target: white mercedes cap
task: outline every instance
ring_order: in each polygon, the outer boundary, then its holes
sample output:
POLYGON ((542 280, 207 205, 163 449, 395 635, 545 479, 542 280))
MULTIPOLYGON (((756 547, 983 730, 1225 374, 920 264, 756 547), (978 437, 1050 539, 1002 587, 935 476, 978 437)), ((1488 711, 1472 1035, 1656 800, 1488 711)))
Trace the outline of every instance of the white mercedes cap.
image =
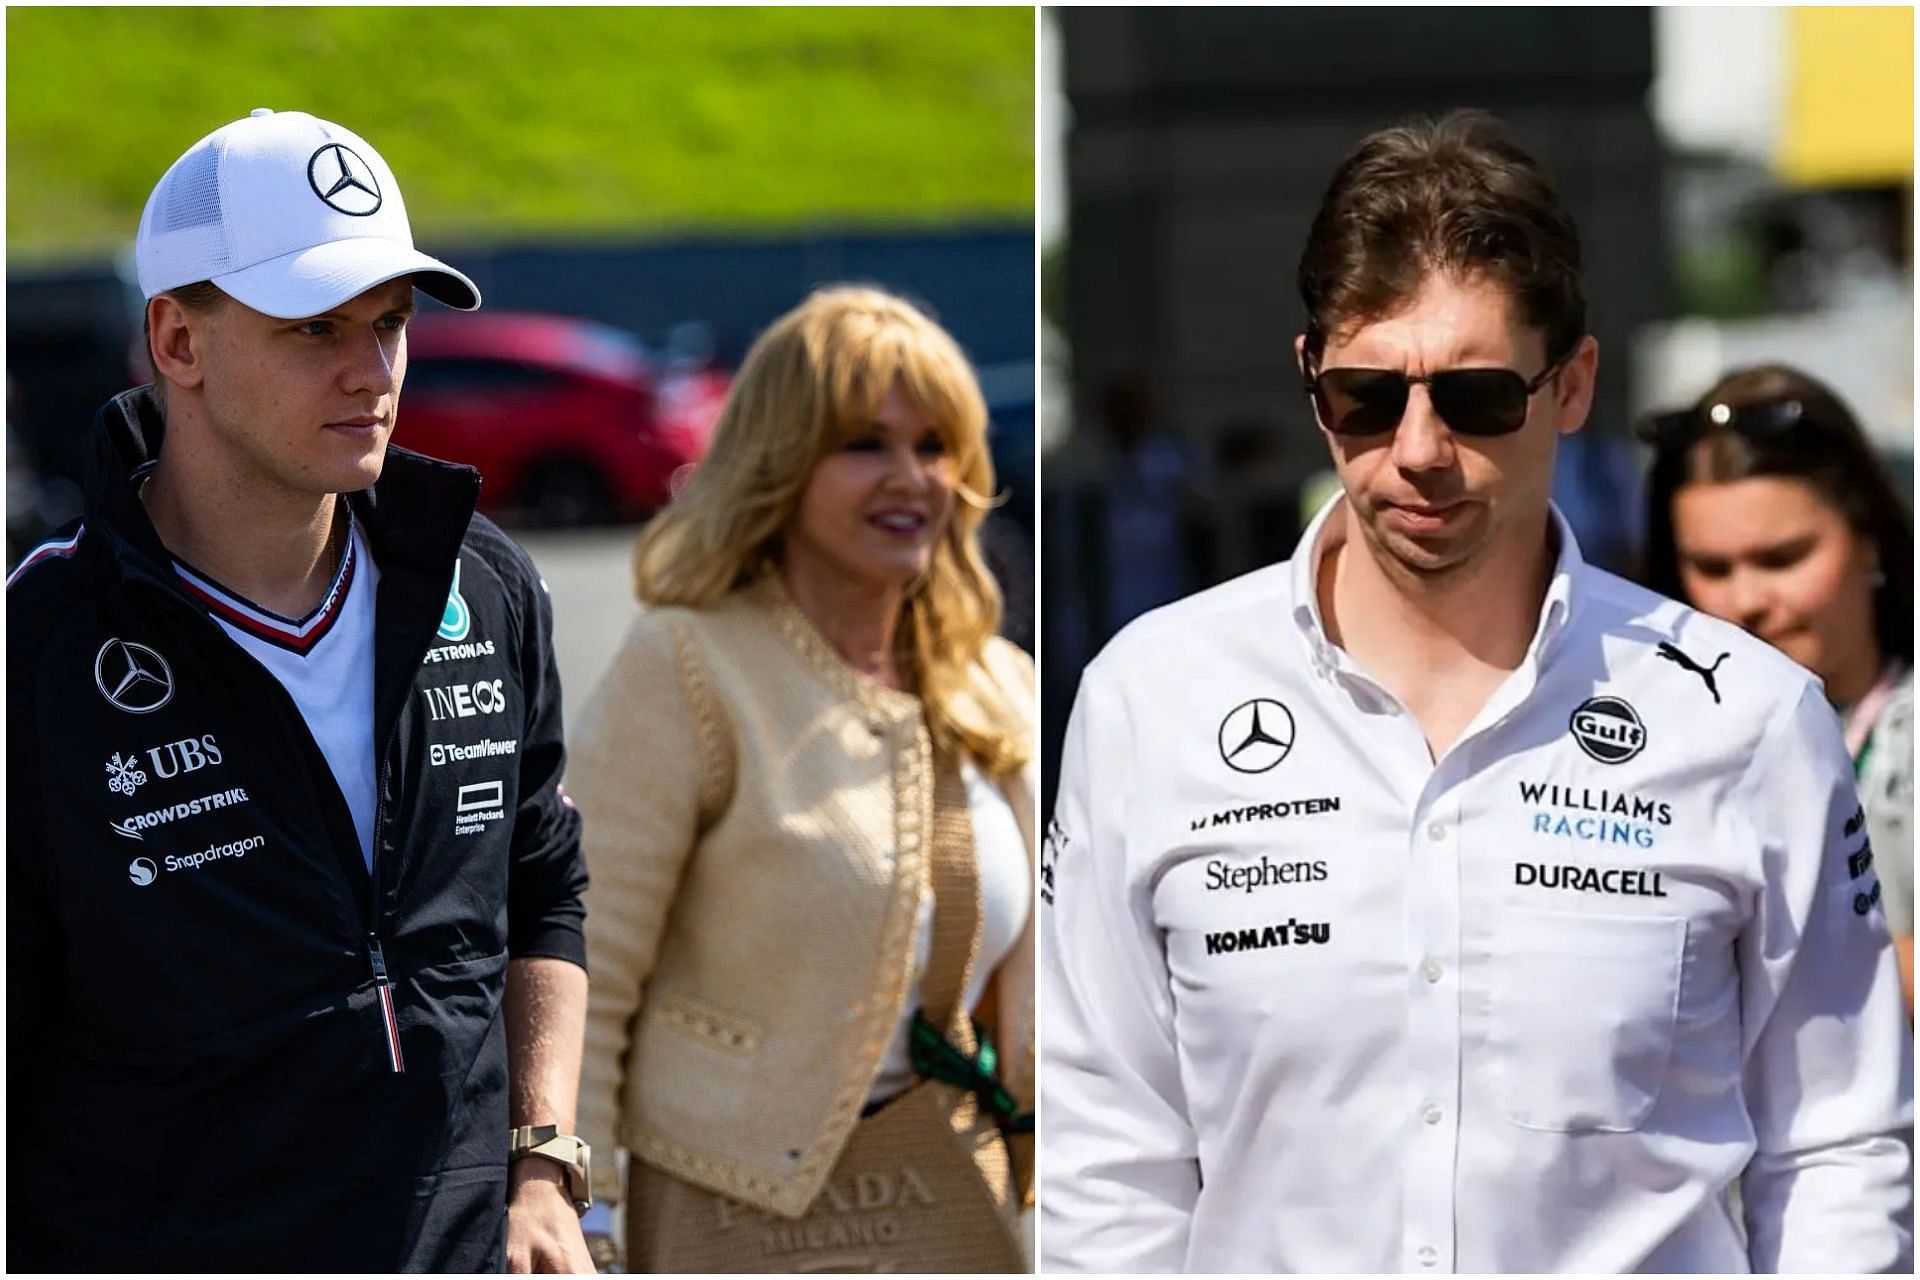
POLYGON ((198 141, 162 175, 144 209, 135 248, 137 275, 144 297, 206 279, 250 308, 276 318, 296 319, 323 313, 381 283, 411 274, 422 291, 454 308, 471 311, 481 304, 478 290, 467 276, 415 249, 399 186, 380 154, 354 132, 308 114, 260 108, 198 141))

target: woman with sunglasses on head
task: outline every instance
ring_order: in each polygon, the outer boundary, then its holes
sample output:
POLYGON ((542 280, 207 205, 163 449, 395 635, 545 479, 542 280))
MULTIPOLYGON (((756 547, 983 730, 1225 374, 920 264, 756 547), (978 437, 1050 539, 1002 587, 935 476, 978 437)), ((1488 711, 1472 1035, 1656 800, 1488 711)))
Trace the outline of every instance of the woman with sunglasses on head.
POLYGON ((1911 517, 1847 406, 1826 386, 1798 370, 1773 364, 1727 374, 1691 408, 1654 417, 1641 430, 1656 450, 1648 484, 1647 585, 1730 621, 1768 641, 1820 677, 1843 722, 1865 814, 1857 881, 1860 894, 1882 896, 1912 1016, 1913 544, 1911 517))
POLYGON ((994 488, 977 378, 953 339, 913 306, 880 290, 842 287, 817 292, 758 339, 733 384, 708 456, 689 487, 641 536, 634 562, 641 613, 584 714, 567 781, 586 820, 591 997, 580 1111, 582 1133, 604 1149, 627 1148, 626 1251, 630 1271, 1023 1271, 1017 1208, 1028 1180, 1033 1038, 1031 659, 996 636, 1002 601, 976 540, 994 488))

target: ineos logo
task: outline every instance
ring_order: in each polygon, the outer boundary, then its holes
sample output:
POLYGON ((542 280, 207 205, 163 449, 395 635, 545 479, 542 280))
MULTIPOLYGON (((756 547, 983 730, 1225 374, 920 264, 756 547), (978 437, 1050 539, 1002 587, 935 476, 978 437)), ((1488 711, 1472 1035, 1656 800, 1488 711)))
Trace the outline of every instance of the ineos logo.
POLYGON ((426 701, 433 721, 496 714, 507 708, 502 679, 466 684, 426 687, 420 691, 426 701))
POLYGON ((1611 696, 1601 696, 1588 699, 1576 708, 1570 719, 1570 732, 1583 751, 1597 761, 1609 764, 1622 763, 1638 755, 1647 743, 1647 733, 1635 711, 1624 699, 1611 696))
POLYGON ((1252 774, 1263 773, 1278 765, 1289 753, 1295 737, 1295 726, 1290 711, 1281 703, 1271 698, 1255 698, 1237 706, 1222 720, 1218 734, 1218 746, 1222 761, 1237 772, 1252 774))
POLYGON ((156 651, 143 645, 114 638, 107 641, 97 653, 94 671, 97 689, 111 705, 133 714, 145 714, 158 710, 169 702, 175 690, 169 664, 156 651))
POLYGON ((155 880, 157 873, 157 866, 144 856, 133 860, 128 867, 129 878, 135 886, 148 886, 155 880))

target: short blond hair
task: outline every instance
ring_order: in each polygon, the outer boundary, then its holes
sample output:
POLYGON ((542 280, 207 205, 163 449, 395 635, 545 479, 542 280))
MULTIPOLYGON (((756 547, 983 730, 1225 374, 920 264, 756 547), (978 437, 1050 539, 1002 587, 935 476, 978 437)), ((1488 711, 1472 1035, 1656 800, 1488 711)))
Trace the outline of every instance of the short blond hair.
POLYGON ((994 476, 986 439, 987 415, 977 378, 960 348, 940 326, 905 300, 874 287, 836 286, 819 290, 777 321, 754 343, 733 383, 707 455, 686 490, 644 530, 635 552, 635 591, 645 604, 700 606, 754 581, 777 563, 781 541, 815 466, 850 433, 869 427, 886 395, 896 386, 940 433, 954 465, 957 501, 927 575, 910 590, 900 634, 936 745, 965 749, 991 773, 1007 773, 1032 759, 1026 723, 984 673, 980 658, 1002 619, 1002 596, 979 551, 978 526, 993 503, 994 476))

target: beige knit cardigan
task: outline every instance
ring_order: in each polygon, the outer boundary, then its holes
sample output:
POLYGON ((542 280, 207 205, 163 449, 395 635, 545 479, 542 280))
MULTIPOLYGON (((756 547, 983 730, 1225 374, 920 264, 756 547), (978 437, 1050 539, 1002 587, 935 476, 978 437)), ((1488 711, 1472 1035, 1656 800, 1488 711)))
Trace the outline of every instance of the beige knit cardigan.
MULTIPOLYGON (((819 1193, 854 1125, 905 1011, 919 898, 927 879, 933 781, 929 743, 919 699, 871 684, 846 665, 771 577, 704 607, 643 609, 579 721, 565 784, 582 814, 590 884, 586 899, 590 998, 578 1128, 609 1173, 615 1146, 672 1175, 785 1217, 800 1217, 819 1193)), ((1034 935, 1032 917, 994 979, 1003 1079, 1024 1109, 1032 1108, 1034 935)), ((987 671, 1031 724, 1032 664, 1018 649, 995 638, 983 658, 987 671)), ((1001 783, 1034 858, 1032 766, 1001 783)), ((621 1193, 603 1173, 595 1197, 615 1202, 621 1193)))

